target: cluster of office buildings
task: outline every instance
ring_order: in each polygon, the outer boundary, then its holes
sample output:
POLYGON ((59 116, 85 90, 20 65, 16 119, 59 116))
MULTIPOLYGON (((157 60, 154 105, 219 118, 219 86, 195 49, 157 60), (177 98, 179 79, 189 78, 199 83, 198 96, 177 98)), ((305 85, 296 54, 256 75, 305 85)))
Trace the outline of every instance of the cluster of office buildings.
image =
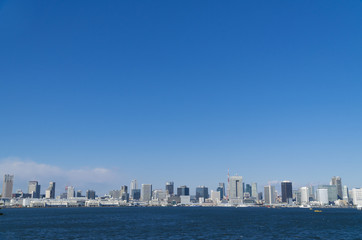
POLYGON ((120 189, 108 191, 110 193, 103 196, 97 196, 95 190, 87 190, 84 196, 80 190, 76 191, 73 186, 67 186, 64 192, 57 196, 55 194, 56 182, 50 182, 44 194, 41 194, 41 187, 37 181, 29 181, 27 194, 20 190, 13 193, 13 188, 14 176, 7 174, 4 177, 0 204, 6 206, 28 207, 85 206, 91 207, 100 206, 171 206, 180 205, 187 206, 191 205, 206 206, 275 206, 298 207, 309 207, 313 206, 338 207, 362 206, 362 188, 354 188, 349 190, 347 186, 342 186, 342 181, 340 177, 332 177, 330 184, 311 186, 305 186, 298 189, 294 189, 291 181, 282 181, 280 185, 280 193, 276 189, 276 185, 270 185, 264 186, 263 191, 259 192, 257 183, 244 184, 242 176, 234 176, 228 177, 228 183, 219 183, 218 187, 214 190, 209 191, 208 187, 204 186, 200 186, 196 188, 195 194, 191 194, 189 186, 183 185, 176 188, 172 181, 166 183, 164 189, 153 189, 152 184, 143 184, 139 187, 136 180, 132 180, 130 184, 130 188, 126 185, 121 186, 120 189))

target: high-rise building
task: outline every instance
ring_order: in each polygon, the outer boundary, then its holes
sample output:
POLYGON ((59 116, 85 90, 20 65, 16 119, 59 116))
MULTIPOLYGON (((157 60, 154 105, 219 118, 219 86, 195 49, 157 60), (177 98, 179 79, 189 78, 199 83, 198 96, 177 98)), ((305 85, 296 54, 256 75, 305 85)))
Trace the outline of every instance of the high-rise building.
POLYGON ((245 192, 249 193, 249 196, 252 196, 252 186, 250 184, 246 184, 245 191, 245 192))
POLYGON ((281 184, 282 197, 282 201, 283 203, 287 203, 291 202, 292 197, 293 199, 292 186, 292 182, 290 181, 282 181, 281 184))
POLYGON ((317 189, 317 198, 320 204, 323 205, 327 205, 329 204, 328 197, 328 189, 317 189))
POLYGON ((73 186, 69 186, 66 188, 67 194, 67 199, 74 198, 75 196, 75 190, 73 186))
POLYGON ((349 200, 349 191, 347 186, 345 185, 343 188, 343 200, 345 200, 348 204, 349 200))
POLYGON ((252 183, 251 185, 252 191, 251 196, 256 199, 259 200, 258 198, 258 194, 257 183, 252 183))
POLYGON ((165 186, 166 194, 173 195, 174 193, 174 182, 166 182, 166 188, 165 186))
POLYGON ((131 192, 131 198, 134 200, 140 200, 141 194, 141 190, 139 189, 132 189, 131 192))
POLYGON ((82 190, 77 190, 76 195, 76 197, 82 197, 82 190))
POLYGON ((244 197, 243 188, 243 180, 242 176, 231 176, 229 180, 229 200, 230 204, 234 205, 238 205, 243 203, 243 195, 244 197))
POLYGON ((127 201, 128 203, 129 199, 128 188, 126 185, 122 185, 124 186, 121 186, 121 189, 120 196, 123 201, 127 201))
POLYGON ((221 182, 220 184, 219 182, 219 185, 217 189, 217 191, 221 191, 221 195, 220 193, 221 196, 221 200, 222 199, 226 196, 226 192, 225 183, 221 182))
POLYGON ((204 200, 208 198, 209 198, 208 189, 208 188, 204 186, 200 186, 196 188, 196 201, 199 201, 200 198, 203 198, 204 200))
POLYGON ((38 181, 29 181, 28 186, 28 193, 31 194, 32 198, 40 198, 40 190, 41 186, 38 183, 38 181))
POLYGON ((189 189, 188 187, 184 185, 185 186, 181 186, 177 188, 177 196, 187 196, 191 195, 189 193, 189 189))
POLYGON ((362 206, 362 188, 354 188, 351 190, 352 196, 351 196, 353 200, 353 205, 358 206, 362 206))
POLYGON ((132 189, 137 189, 137 180, 132 180, 130 186, 130 191, 134 190, 132 189))
POLYGON ((89 199, 95 199, 96 195, 94 190, 87 190, 86 193, 86 198, 89 199))
POLYGON ((333 202, 337 200, 338 198, 337 190, 337 186, 335 185, 318 185, 318 189, 327 189, 328 191, 328 200, 329 202, 333 202))
POLYGON ((152 185, 150 184, 142 184, 141 189, 141 200, 145 202, 147 202, 151 200, 152 194, 152 185))
POLYGON ((330 186, 331 185, 335 185, 337 189, 337 198, 339 199, 343 199, 343 193, 341 179, 338 175, 337 178, 335 175, 334 177, 332 177, 330 186))
POLYGON ((302 187, 300 188, 301 198, 301 204, 308 204, 309 202, 309 188, 307 187, 302 187))
POLYGON ((265 204, 274 204, 275 202, 276 197, 275 194, 275 186, 269 185, 265 186, 264 187, 264 196, 265 204))
POLYGON ((50 181, 49 186, 45 193, 45 197, 48 199, 54 199, 55 197, 55 182, 51 182, 50 181))
POLYGON ((13 184, 14 175, 5 174, 4 177, 2 193, 2 198, 12 198, 13 184))

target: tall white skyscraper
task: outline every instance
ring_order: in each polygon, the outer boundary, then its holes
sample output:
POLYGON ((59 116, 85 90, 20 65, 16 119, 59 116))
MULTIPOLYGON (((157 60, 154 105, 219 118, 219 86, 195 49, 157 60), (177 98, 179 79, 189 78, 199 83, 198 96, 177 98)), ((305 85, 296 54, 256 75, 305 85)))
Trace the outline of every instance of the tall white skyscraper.
POLYGON ((258 199, 258 194, 257 183, 252 183, 251 185, 252 189, 252 193, 251 196, 256 199, 258 199))
POLYGON ((309 188, 307 187, 302 187, 300 188, 301 196, 301 204, 308 204, 309 202, 309 188))
POLYGON ((242 176, 231 176, 229 180, 229 203, 233 205, 243 204, 243 180, 242 176))
POLYGON ((70 198, 74 198, 75 196, 75 191, 73 186, 68 186, 67 189, 67 198, 69 199, 70 198))
POLYGON ((37 181, 29 181, 28 186, 28 193, 31 194, 32 198, 40 198, 40 186, 37 181))
POLYGON ((132 190, 137 189, 137 180, 132 180, 130 186, 130 192, 132 192, 132 190))
POLYGON ((329 204, 328 197, 328 189, 317 189, 317 198, 320 204, 323 205, 327 205, 329 204))
POLYGON ((49 185, 48 189, 45 192, 45 198, 50 199, 54 199, 55 197, 55 182, 50 182, 49 185))
POLYGON ((264 187, 264 194, 265 204, 274 204, 275 202, 276 197, 275 192, 275 186, 269 185, 265 186, 264 187))
POLYGON ((12 198, 13 185, 13 181, 14 177, 13 175, 5 174, 4 177, 2 193, 2 198, 12 198))
POLYGON ((349 191, 347 186, 345 185, 343 188, 343 200, 345 200, 348 204, 349 200, 349 191))
POLYGON ((352 192, 353 205, 360 206, 362 206, 362 188, 353 188, 351 192, 352 192))
POLYGON ((150 184, 142 184, 141 189, 141 200, 145 202, 147 202, 151 200, 152 194, 152 185, 150 184))

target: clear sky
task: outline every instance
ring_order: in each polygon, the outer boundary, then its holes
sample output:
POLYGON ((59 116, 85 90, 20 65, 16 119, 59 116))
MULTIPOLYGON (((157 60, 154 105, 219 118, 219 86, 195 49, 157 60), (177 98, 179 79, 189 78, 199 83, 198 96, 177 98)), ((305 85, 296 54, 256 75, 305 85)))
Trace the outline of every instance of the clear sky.
POLYGON ((258 181, 260 188, 269 182, 292 180, 296 187, 311 183, 327 183, 334 174, 342 177, 342 183, 354 187, 362 187, 362 2, 358 0, 344 1, 309 1, 305 0, 265 1, 0 1, 0 174, 15 173, 15 188, 26 190, 27 180, 40 180, 43 192, 50 180, 57 180, 57 194, 66 184, 81 189, 93 188, 102 194, 137 179, 139 183, 152 183, 155 188, 163 188, 166 181, 174 181, 176 186, 187 184, 192 188, 203 184, 214 190, 219 182, 227 182, 227 173, 242 175, 247 183, 258 181))

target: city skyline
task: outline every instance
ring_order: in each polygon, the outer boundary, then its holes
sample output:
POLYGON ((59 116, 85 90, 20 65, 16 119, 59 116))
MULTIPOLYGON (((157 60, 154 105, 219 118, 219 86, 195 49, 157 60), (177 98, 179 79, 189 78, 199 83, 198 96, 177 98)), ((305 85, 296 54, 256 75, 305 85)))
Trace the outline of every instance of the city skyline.
POLYGON ((362 31, 357 31, 362 23, 360 1, 319 1, 313 4, 303 1, 235 1, 229 4, 208 1, 192 2, 104 2, 90 1, 85 5, 80 2, 69 3, 48 1, 40 4, 24 1, 3 1, 0 5, 0 31, 4 33, 0 40, 1 51, 0 60, 0 174, 15 174, 17 188, 26 189, 28 181, 37 180, 44 191, 50 181, 56 182, 58 188, 73 185, 83 189, 92 186, 96 189, 114 189, 135 179, 140 183, 151 183, 160 188, 167 180, 194 188, 201 186, 212 187, 225 180, 227 169, 262 187, 273 181, 291 180, 297 186, 322 183, 332 175, 344 176, 345 185, 358 188, 362 182, 359 170, 362 166, 362 88, 361 81, 362 31), (308 168, 308 173, 294 170, 300 167, 308 168))

